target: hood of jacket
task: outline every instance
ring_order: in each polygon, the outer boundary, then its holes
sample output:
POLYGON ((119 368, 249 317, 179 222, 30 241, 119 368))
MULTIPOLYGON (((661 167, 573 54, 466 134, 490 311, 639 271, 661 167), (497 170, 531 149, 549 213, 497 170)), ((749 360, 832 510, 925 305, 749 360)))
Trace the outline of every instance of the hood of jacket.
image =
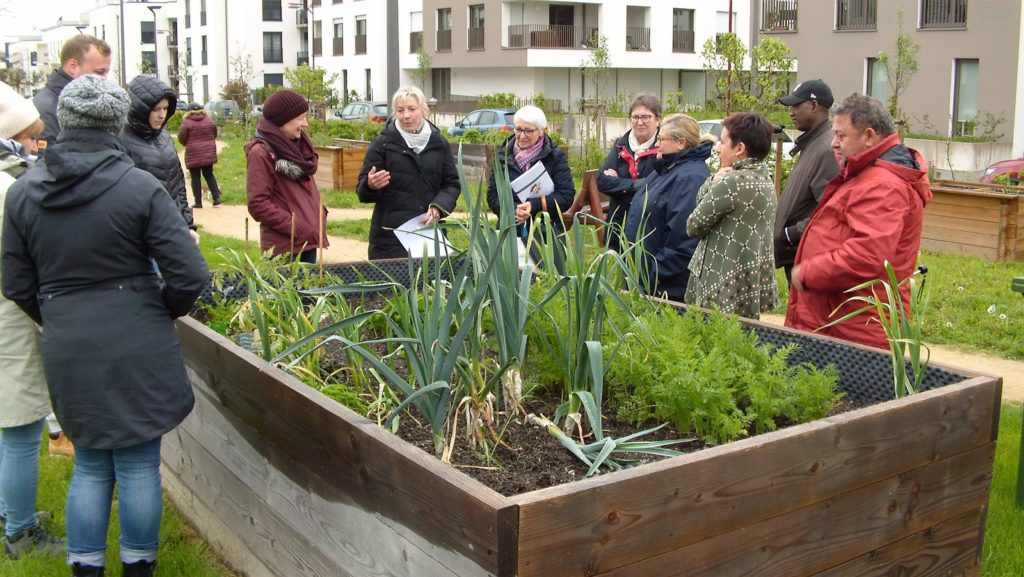
POLYGON ((926 205, 932 198, 925 160, 918 151, 905 147, 900 141, 898 134, 893 133, 874 146, 856 155, 849 157, 842 167, 838 179, 848 180, 871 166, 879 167, 888 171, 901 180, 907 183, 919 196, 926 205))
POLYGON ((167 124, 176 111, 177 95, 167 84, 155 77, 139 75, 127 87, 131 102, 128 116, 127 129, 147 140, 155 139, 167 124), (152 109, 164 98, 168 99, 168 110, 163 125, 158 129, 153 129, 149 123, 149 117, 152 109))
POLYGON ((126 173, 134 167, 134 163, 126 154, 118 137, 103 129, 64 130, 58 142, 50 147, 51 152, 40 165, 44 170, 31 170, 25 177, 32 181, 25 189, 31 199, 47 209, 63 208, 85 204, 100 196, 116 185, 126 173), (81 184, 88 180, 87 187, 81 184))
POLYGON ((663 174, 670 171, 682 163, 695 160, 705 162, 712 154, 713 145, 709 142, 704 142, 694 147, 689 147, 679 152, 667 154, 662 151, 662 158, 657 160, 655 164, 656 173, 663 174))

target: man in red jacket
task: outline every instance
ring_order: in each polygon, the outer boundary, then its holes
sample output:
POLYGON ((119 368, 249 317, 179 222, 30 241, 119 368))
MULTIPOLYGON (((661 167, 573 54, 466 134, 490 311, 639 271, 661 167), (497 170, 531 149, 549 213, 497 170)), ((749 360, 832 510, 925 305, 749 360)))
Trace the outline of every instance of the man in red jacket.
MULTIPOLYGON (((854 295, 870 295, 869 290, 846 294, 847 289, 872 279, 885 278, 884 261, 891 263, 899 280, 910 276, 914 271, 920 243, 924 207, 932 198, 924 159, 919 153, 901 144, 890 117, 881 102, 868 96, 853 94, 834 110, 832 147, 840 164, 840 174, 829 183, 802 237, 792 273, 792 287, 785 325, 810 332, 860 307, 858 303, 842 303, 854 295)), ((873 313, 858 316, 820 331, 824 334, 884 349, 889 346, 877 315, 873 313)), ((900 293, 905 307, 909 307, 909 287, 905 285, 900 293)))

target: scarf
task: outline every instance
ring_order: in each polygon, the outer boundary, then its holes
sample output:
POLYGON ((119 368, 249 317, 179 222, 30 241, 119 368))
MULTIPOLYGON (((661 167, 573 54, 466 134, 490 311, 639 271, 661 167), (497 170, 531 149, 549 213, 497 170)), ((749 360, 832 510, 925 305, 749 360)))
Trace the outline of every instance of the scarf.
POLYGON ((634 131, 630 129, 628 140, 630 149, 638 156, 642 153, 652 148, 658 136, 659 131, 655 130, 654 134, 646 141, 642 143, 638 142, 634 131))
POLYGON ((418 155, 424 150, 428 143, 432 132, 431 128, 428 122, 424 119, 418 132, 410 133, 403 130, 398 122, 395 122, 395 127, 404 140, 407 146, 411 149, 418 155))
POLYGON ((260 117, 257 127, 258 135, 263 138, 278 157, 289 161, 298 166, 306 177, 311 177, 316 173, 318 164, 318 155, 313 148, 312 141, 306 133, 302 132, 299 140, 293 140, 287 137, 281 132, 280 128, 264 117, 260 117))
POLYGON ((525 149, 521 149, 517 143, 514 144, 514 157, 516 163, 522 172, 527 172, 539 154, 544 143, 545 139, 542 135, 535 144, 525 149))

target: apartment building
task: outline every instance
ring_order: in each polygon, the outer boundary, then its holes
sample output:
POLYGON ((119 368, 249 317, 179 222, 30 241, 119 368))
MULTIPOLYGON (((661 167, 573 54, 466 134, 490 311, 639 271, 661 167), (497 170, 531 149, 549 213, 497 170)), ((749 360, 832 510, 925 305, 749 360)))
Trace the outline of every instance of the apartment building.
POLYGON ((581 98, 593 97, 594 86, 581 75, 580 66, 591 54, 589 46, 595 36, 604 36, 609 55, 609 77, 603 92, 605 96, 646 91, 661 95, 682 90, 685 99, 696 104, 706 101, 706 86, 701 53, 704 42, 730 30, 730 6, 732 6, 732 28, 749 47, 752 30, 750 2, 722 0, 579 0, 572 2, 553 2, 529 0, 423 0, 422 17, 423 45, 433 59, 428 94, 440 100, 505 91, 524 98, 539 94, 561 101, 563 108, 576 108, 581 98))
POLYGON ((20 71, 20 84, 11 87, 19 91, 24 96, 29 96, 44 83, 45 77, 51 69, 49 62, 50 58, 47 45, 43 40, 41 35, 27 35, 7 39, 4 43, 5 47, 5 65, 7 69, 20 71))
POLYGON ((947 136, 972 135, 981 131, 986 112, 1006 119, 998 128, 1006 141, 1012 140, 1014 154, 1024 154, 1024 67, 1024 11, 1019 0, 785 0, 760 0, 755 14, 761 34, 774 36, 787 43, 798 62, 798 79, 825 78, 838 99, 857 91, 885 100, 891 94, 887 73, 878 56, 880 52, 895 53, 899 10, 903 15, 903 29, 921 48, 918 57, 919 69, 900 98, 900 105, 908 114, 912 132, 936 131, 947 136))

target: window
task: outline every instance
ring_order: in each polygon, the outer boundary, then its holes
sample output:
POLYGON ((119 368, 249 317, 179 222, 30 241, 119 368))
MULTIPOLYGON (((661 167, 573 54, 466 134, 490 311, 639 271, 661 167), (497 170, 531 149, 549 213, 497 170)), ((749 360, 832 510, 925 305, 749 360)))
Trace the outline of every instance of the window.
POLYGON ((282 5, 281 0, 263 0, 262 8, 263 10, 263 21, 282 21, 282 5))
POLYGON ((875 30, 877 25, 877 0, 838 0, 836 30, 875 30))
POLYGON ((342 70, 342 77, 343 101, 347 102, 351 99, 349 98, 348 79, 348 73, 347 69, 342 70))
POLYGON ((203 74, 202 77, 202 85, 203 101, 209 101, 209 79, 208 75, 203 74))
POLYGON ((761 0, 761 31, 795 31, 797 18, 797 0, 761 0))
POLYGON ((343 19, 339 18, 333 21, 333 32, 334 36, 333 41, 333 55, 344 55, 344 30, 343 19))
POLYGON ((264 63, 283 63, 282 32, 263 32, 263 59, 264 63))
POLYGON ((365 94, 366 100, 372 100, 371 70, 368 67, 365 71, 365 94))
POLYGON ((322 56, 322 20, 313 20, 313 40, 312 52, 314 56, 322 56))
POLYGON ((736 25, 736 14, 734 11, 731 15, 727 12, 722 12, 720 11, 716 13, 716 52, 720 53, 721 47, 721 40, 724 35, 730 33, 730 29, 734 35, 738 32, 736 25))
POLYGON ((367 29, 365 16, 357 16, 355 22, 355 54, 367 54, 367 29))
POLYGON ((978 111, 978 98, 979 60, 975 59, 956 59, 955 64, 955 77, 953 101, 954 114, 953 123, 954 136, 974 136, 978 111))
POLYGON ((185 9, 185 23, 184 25, 186 29, 191 27, 191 23, 190 4, 189 0, 184 1, 185 9))
POLYGON ((203 35, 201 38, 201 65, 208 65, 208 55, 207 36, 203 35))
POLYGON ((673 52, 690 53, 695 53, 694 24, 694 10, 690 9, 677 9, 673 9, 673 52))
POLYGON ((468 50, 480 50, 484 49, 484 6, 483 4, 469 6, 468 50))
POLYGON ((439 100, 449 100, 451 96, 451 68, 434 68, 431 70, 432 92, 433 97, 439 100))
POLYGON ((201 0, 200 13, 200 26, 205 26, 207 23, 206 14, 207 16, 206 7, 206 0, 201 0))
POLYGON ((439 52, 451 52, 451 27, 452 21, 450 8, 437 9, 437 22, 436 43, 435 50, 439 52))
POLYGON ((264 87, 279 86, 284 86, 284 79, 282 73, 274 73, 272 74, 264 74, 264 87))
POLYGON ((422 12, 410 12, 410 50, 409 48, 410 53, 418 53, 423 45, 423 35, 422 12))
POLYGON ((876 58, 867 58, 867 80, 865 93, 885 103, 889 97, 889 82, 885 65, 876 58))
POLYGON ((140 42, 143 44, 156 44, 155 23, 152 21, 143 21, 140 23, 141 31, 141 38, 140 42))
POLYGON ((966 28, 968 0, 922 0, 920 13, 921 15, 920 28, 966 28))
POLYGON ((156 59, 156 51, 142 51, 142 59, 144 63, 147 63, 150 68, 154 71, 154 75, 156 75, 156 68, 157 64, 156 59))
POLYGON ((193 63, 192 58, 192 38, 186 38, 186 65, 191 67, 193 63))

